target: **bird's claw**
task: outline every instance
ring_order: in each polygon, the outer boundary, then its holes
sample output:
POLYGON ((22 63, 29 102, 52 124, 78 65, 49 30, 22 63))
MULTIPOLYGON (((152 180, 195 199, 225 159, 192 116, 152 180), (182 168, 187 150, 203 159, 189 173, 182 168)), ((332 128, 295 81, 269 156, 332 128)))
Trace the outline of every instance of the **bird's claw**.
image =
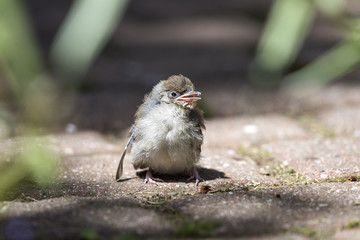
POLYGON ((150 169, 146 172, 146 176, 144 182, 145 184, 149 183, 157 185, 159 184, 156 182, 163 182, 163 180, 159 178, 155 178, 153 177, 150 169))
POLYGON ((158 185, 158 182, 163 182, 163 180, 158 178, 154 178, 148 177, 150 178, 145 178, 144 182, 146 183, 150 183, 153 184, 158 185))
POLYGON ((200 176, 196 168, 194 166, 193 171, 193 175, 189 177, 187 181, 190 181, 195 179, 195 185, 198 186, 200 182, 203 182, 206 181, 202 178, 200 176))
POLYGON ((204 182, 205 180, 202 178, 198 176, 199 177, 197 177, 193 175, 194 176, 192 176, 186 180, 189 182, 195 179, 195 185, 198 186, 200 182, 204 182))
POLYGON ((200 179, 196 179, 195 184, 197 186, 198 186, 200 182, 204 182, 205 180, 202 178, 198 178, 200 179))

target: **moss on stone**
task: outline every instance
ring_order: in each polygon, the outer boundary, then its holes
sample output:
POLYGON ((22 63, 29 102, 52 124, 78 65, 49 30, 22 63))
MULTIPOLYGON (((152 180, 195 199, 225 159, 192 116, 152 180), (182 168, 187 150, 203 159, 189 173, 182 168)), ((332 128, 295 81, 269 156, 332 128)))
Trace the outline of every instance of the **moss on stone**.
POLYGON ((216 186, 212 187, 210 192, 212 193, 223 192, 227 192, 237 190, 243 189, 241 190, 247 190, 248 188, 248 187, 242 184, 241 185, 237 185, 232 183, 221 183, 223 184, 214 185, 216 186))
POLYGON ((331 138, 335 137, 335 133, 332 129, 328 127, 315 116, 314 114, 310 113, 306 113, 298 116, 296 118, 300 123, 302 126, 315 134, 320 137, 325 138, 331 138))
POLYGON ((356 181, 356 182, 360 181, 360 176, 352 176, 348 177, 338 177, 330 178, 323 181, 327 182, 347 182, 356 181))
POLYGON ((313 181, 303 176, 297 172, 291 167, 278 163, 272 163, 274 164, 268 166, 267 170, 267 174, 272 177, 278 180, 279 184, 274 185, 277 186, 282 186, 282 187, 286 186, 303 185, 307 185, 313 183, 313 181))
POLYGON ((245 158, 247 157, 255 161, 257 164, 261 165, 273 160, 273 158, 269 152, 265 150, 260 146, 255 145, 243 144, 237 148, 237 151, 240 156, 241 156, 245 158))
MULTIPOLYGON (((86 228, 81 231, 79 235, 79 239, 90 240, 100 240, 109 239, 109 236, 103 236, 93 229, 90 229, 86 228)), ((116 235, 110 238, 110 239, 115 240, 129 240, 136 239, 133 235, 129 234, 122 234, 120 235, 116 235)))
POLYGON ((335 229, 323 231, 317 231, 314 229, 307 227, 293 227, 295 228, 291 228, 286 232, 293 233, 294 233, 302 235, 308 238, 313 240, 328 239, 332 239, 336 231, 335 229))
POLYGON ((215 235, 215 230, 221 225, 218 222, 201 219, 196 220, 192 219, 185 218, 178 226, 174 233, 176 237, 197 237, 201 238, 212 237, 215 235))
POLYGON ((292 233, 296 233, 307 237, 313 239, 315 239, 317 235, 317 232, 313 229, 305 227, 301 227, 299 228, 293 228, 289 229, 289 232, 292 233))
POLYGON ((356 218, 352 220, 344 226, 345 229, 349 229, 358 228, 360 225, 359 219, 357 218, 356 218))

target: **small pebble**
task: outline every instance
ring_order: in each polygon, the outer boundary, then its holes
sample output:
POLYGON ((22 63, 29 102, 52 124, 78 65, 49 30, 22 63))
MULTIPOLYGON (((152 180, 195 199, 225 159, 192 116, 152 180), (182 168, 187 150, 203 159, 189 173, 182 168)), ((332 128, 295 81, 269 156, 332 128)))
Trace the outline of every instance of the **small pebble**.
POLYGON ((355 130, 353 136, 356 138, 360 138, 360 130, 356 130, 356 132, 355 130))
POLYGON ((258 132, 258 127, 255 125, 245 125, 243 128, 243 132, 247 134, 254 134, 258 132))
POLYGON ((77 130, 77 126, 75 125, 76 124, 70 123, 66 125, 65 132, 68 133, 75 133, 77 130))
POLYGON ((65 148, 64 151, 65 154, 69 155, 73 155, 74 154, 74 150, 71 148, 65 148))

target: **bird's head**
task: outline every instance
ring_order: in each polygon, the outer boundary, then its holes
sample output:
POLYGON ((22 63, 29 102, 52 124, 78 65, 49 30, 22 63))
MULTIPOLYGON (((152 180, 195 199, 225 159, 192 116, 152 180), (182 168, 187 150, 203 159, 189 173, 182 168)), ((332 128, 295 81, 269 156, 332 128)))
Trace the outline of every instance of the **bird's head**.
POLYGON ((166 80, 162 82, 161 101, 167 103, 171 103, 179 105, 185 108, 190 108, 190 109, 195 107, 195 102, 201 99, 200 97, 201 93, 195 90, 193 83, 187 78, 181 75, 173 75, 166 80))

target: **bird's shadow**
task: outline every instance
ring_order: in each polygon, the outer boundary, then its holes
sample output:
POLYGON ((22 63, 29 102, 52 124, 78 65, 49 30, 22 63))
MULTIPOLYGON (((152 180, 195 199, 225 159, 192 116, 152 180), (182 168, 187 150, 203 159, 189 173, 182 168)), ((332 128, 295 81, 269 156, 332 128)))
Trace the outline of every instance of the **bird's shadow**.
MULTIPOLYGON (((230 177, 225 176, 225 173, 214 169, 201 167, 197 167, 198 172, 201 178, 202 177, 205 181, 208 180, 212 180, 220 178, 224 179, 228 179, 230 177)), ((189 176, 184 174, 171 175, 165 174, 161 174, 153 173, 154 177, 162 179, 165 182, 184 182, 188 180, 189 176)), ((145 178, 146 172, 147 170, 136 171, 136 175, 141 178, 145 178)))

